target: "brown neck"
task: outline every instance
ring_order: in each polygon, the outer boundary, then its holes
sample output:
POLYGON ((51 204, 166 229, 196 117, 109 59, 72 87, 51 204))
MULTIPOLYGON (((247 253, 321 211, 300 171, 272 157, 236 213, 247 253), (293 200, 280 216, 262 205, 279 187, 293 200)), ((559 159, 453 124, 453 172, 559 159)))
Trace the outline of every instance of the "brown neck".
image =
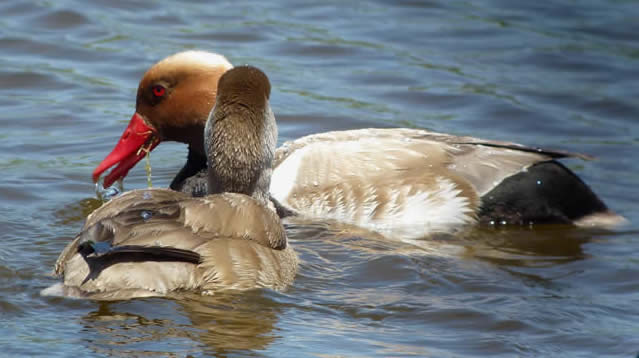
POLYGON ((209 194, 225 192, 234 192, 249 195, 266 205, 270 204, 268 191, 270 186, 271 164, 277 138, 277 133, 273 117, 269 118, 267 123, 264 124, 263 113, 241 113, 247 109, 234 106, 227 111, 219 108, 215 113, 216 118, 209 120, 206 132, 206 138, 209 149, 208 163, 209 167, 208 180, 209 194))

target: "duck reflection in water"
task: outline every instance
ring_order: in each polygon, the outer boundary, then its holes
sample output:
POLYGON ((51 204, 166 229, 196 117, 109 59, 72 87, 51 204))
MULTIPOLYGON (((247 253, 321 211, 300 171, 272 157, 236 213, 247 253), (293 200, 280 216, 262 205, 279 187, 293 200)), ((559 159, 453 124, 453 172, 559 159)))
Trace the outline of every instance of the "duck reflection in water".
MULTIPOLYGON (((212 296, 202 296, 190 294, 180 294, 179 299, 149 298, 118 302, 99 302, 96 310, 89 313, 82 318, 85 331, 91 335, 84 342, 88 349, 98 354, 143 356, 189 355, 190 351, 165 351, 171 347, 171 341, 188 340, 202 345, 193 347, 193 353, 204 353, 216 356, 249 350, 264 350, 279 337, 274 329, 282 308, 271 296, 278 294, 268 291, 253 290, 240 293, 231 291, 212 296), (164 351, 156 351, 153 347, 159 341, 164 342, 161 346, 164 351), (163 305, 166 309, 159 310, 163 305), (184 321, 185 316, 189 321, 184 321)), ((178 343, 177 347, 184 347, 178 343)))

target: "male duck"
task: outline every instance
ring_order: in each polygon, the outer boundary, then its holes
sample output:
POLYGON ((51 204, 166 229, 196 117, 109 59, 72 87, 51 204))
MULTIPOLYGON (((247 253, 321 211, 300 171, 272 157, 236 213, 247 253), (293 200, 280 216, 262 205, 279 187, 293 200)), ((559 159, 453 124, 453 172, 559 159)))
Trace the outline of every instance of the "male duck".
MULTIPOLYGON (((455 136, 416 129, 365 129, 329 132, 311 135, 283 144, 275 153, 270 191, 280 213, 293 213, 316 219, 331 219, 360 226, 390 236, 402 238, 419 238, 434 232, 449 231, 460 226, 476 223, 508 224, 561 223, 585 226, 608 226, 624 221, 622 217, 612 212, 582 180, 555 159, 570 157, 587 158, 578 154, 532 148, 513 143, 455 136)), ((187 162, 171 183, 170 188, 197 196, 206 194, 206 163, 201 135, 208 112, 215 102, 217 79, 232 66, 225 58, 217 54, 199 51, 187 51, 170 56, 152 66, 143 77, 139 85, 136 104, 136 113, 115 148, 93 172, 95 182, 108 168, 118 164, 105 178, 105 187, 123 177, 145 154, 140 148, 151 150, 161 141, 178 141, 189 145, 187 162)))

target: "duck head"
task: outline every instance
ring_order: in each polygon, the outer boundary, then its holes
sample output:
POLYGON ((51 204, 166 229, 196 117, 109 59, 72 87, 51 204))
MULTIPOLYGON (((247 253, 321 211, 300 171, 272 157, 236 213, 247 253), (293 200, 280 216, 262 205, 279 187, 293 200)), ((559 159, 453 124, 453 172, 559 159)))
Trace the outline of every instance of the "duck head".
POLYGON ((136 165, 148 152, 153 150, 161 141, 176 141, 189 144, 190 149, 204 156, 204 150, 202 133, 209 113, 216 100, 218 80, 225 72, 233 67, 222 55, 201 51, 187 51, 175 54, 164 59, 152 66, 144 75, 139 84, 136 101, 136 110, 123 134, 113 150, 98 166, 93 173, 93 179, 96 183, 102 174, 110 168, 116 166, 104 179, 104 187, 108 187, 116 181, 125 177, 130 169, 136 165))

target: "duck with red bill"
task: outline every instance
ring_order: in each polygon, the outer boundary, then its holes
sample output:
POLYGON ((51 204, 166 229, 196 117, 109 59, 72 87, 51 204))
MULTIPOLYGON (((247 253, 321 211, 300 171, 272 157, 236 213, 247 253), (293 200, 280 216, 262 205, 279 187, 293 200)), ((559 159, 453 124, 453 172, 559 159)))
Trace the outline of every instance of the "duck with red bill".
MULTIPOLYGON (((624 218, 610 210, 591 188, 573 172, 558 161, 563 158, 590 159, 582 154, 524 146, 517 143, 438 133, 422 129, 396 128, 365 128, 313 134, 284 143, 274 153, 269 191, 272 200, 281 216, 296 214, 312 219, 331 220, 364 228, 394 239, 415 240, 437 233, 457 232, 461 228, 478 224, 495 225, 567 224, 586 227, 613 227, 625 222, 624 218)), ((173 141, 188 144, 187 161, 169 185, 171 189, 202 197, 208 193, 208 166, 204 148, 205 123, 216 103, 219 78, 233 67, 223 56, 201 51, 186 51, 168 57, 153 65, 145 74, 139 83, 135 111, 152 130, 147 134, 147 127, 133 132, 152 136, 159 141, 173 141)), ((156 141, 140 137, 137 144, 123 145, 123 155, 112 154, 95 173, 121 160, 118 166, 107 178, 105 185, 121 178, 142 156, 136 157, 142 145, 149 150, 156 146, 156 141)))
POLYGON ((97 182, 102 174, 110 168, 117 165, 105 178, 103 185, 105 188, 110 186, 116 181, 126 176, 129 170, 135 166, 145 155, 156 147, 160 142, 157 132, 154 128, 147 124, 141 115, 135 113, 132 117, 127 128, 126 128, 114 149, 104 159, 93 172, 93 181, 97 182))

